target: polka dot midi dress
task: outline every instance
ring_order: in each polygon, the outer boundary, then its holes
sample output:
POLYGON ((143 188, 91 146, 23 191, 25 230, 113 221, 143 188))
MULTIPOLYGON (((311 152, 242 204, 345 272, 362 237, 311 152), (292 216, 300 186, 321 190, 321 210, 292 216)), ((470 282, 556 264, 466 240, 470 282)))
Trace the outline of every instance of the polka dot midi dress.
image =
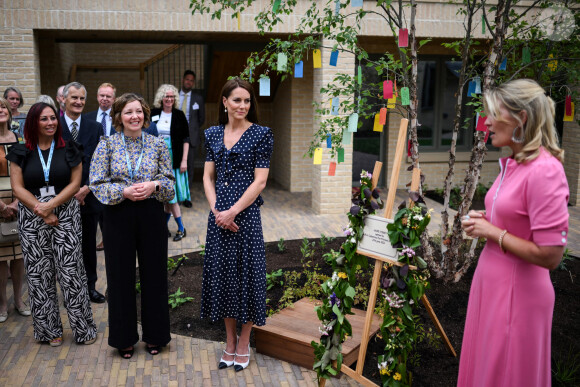
MULTIPOLYGON (((210 211, 208 221, 203 274, 201 316, 215 321, 227 318, 234 318, 243 324, 250 321, 259 326, 264 325, 266 316, 266 275, 265 252, 260 212, 263 199, 259 197, 235 218, 235 223, 240 227, 236 233, 216 226, 214 214, 210 211)), ((206 162, 214 162, 217 174, 216 187, 216 210, 221 211, 229 209, 237 202, 254 180, 255 168, 268 168, 273 147, 273 134, 270 128, 252 124, 243 134, 237 143, 229 151, 224 144, 224 125, 215 126, 205 130, 206 162)))

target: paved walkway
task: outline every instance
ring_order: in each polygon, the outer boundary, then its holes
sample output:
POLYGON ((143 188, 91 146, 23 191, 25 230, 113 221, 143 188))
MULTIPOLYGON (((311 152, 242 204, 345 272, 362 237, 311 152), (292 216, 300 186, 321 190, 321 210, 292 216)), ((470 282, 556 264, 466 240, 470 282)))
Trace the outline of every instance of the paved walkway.
MULTIPOLYGON (((74 344, 65 309, 61 307, 61 316, 64 326, 64 343, 61 347, 53 348, 45 344, 39 344, 34 340, 31 318, 21 317, 13 308, 10 283, 8 289, 10 300, 8 321, 0 325, 0 386, 43 385, 103 385, 118 385, 241 386, 315 386, 315 372, 256 353, 253 348, 250 366, 242 372, 236 374, 231 368, 227 370, 217 370, 217 363, 225 344, 200 339, 174 335, 169 347, 156 357, 146 354, 143 343, 138 344, 134 357, 128 361, 122 359, 108 345, 107 304, 92 304, 99 335, 95 344, 88 346, 74 344)), ((280 239, 317 238, 322 233, 328 236, 342 236, 342 228, 347 222, 346 215, 317 216, 310 211, 310 193, 291 194, 276 187, 268 187, 264 193, 265 204, 262 211, 265 241, 276 241, 280 239)), ((170 256, 195 250, 204 241, 208 207, 203 197, 201 185, 197 185, 193 193, 194 208, 184 209, 183 218, 189 235, 178 243, 170 241, 170 256)), ((580 252, 580 207, 570 208, 571 229, 569 243, 572 254, 580 252)), ((99 262, 99 279, 96 287, 102 291, 106 288, 103 252, 98 254, 99 262)), ((326 384, 333 386, 359 385, 347 377, 343 376, 326 384)), ((434 232, 440 220, 436 210, 432 222, 434 232)), ((397 203, 404 199, 405 194, 399 191, 397 203)), ((171 220, 170 231, 175 232, 175 223, 171 220)), ((429 202, 429 207, 439 208, 436 203, 429 202)))

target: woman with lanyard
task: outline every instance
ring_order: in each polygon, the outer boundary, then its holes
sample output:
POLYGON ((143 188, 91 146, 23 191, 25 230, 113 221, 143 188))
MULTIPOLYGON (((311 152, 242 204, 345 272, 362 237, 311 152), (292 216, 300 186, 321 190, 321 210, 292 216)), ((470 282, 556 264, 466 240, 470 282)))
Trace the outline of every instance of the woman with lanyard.
POLYGON ((167 273, 167 252, 168 246, 163 205, 174 197, 174 181, 168 149, 163 140, 146 133, 142 128, 149 123, 150 109, 143 98, 133 93, 128 93, 117 98, 112 107, 113 124, 118 133, 102 138, 93 156, 90 172, 90 188, 100 202, 106 205, 103 216, 109 312, 109 345, 117 349, 121 357, 128 359, 132 357, 135 345, 139 339, 137 324, 136 289, 136 254, 138 259, 141 290, 141 308, 142 340, 146 343, 146 351, 155 356, 170 342, 167 273))
MULTIPOLYGON (((155 107, 151 112, 153 124, 155 123, 160 137, 163 138, 168 146, 170 152, 174 174, 176 178, 175 190, 176 194, 174 199, 165 205, 166 219, 168 223, 172 214, 178 227, 173 240, 177 242, 186 236, 186 230, 183 226, 180 209, 178 202, 191 201, 187 171, 187 163, 189 146, 189 136, 188 123, 185 115, 182 111, 177 109, 178 91, 173 85, 163 84, 158 89, 155 96, 154 105, 155 107)), ((172 236, 168 230, 168 237, 172 236)))
POLYGON ((82 152, 74 141, 66 142, 62 139, 62 128, 54 108, 44 103, 37 103, 31 107, 25 126, 25 144, 14 145, 6 157, 11 163, 11 183, 14 195, 19 199, 19 231, 26 268, 35 339, 42 342, 48 342, 52 346, 62 345, 63 330, 60 316, 56 289, 55 276, 59 280, 70 325, 77 343, 91 344, 96 340, 97 332, 91 309, 81 251, 81 222, 79 204, 72 196, 79 190, 82 171, 82 152))

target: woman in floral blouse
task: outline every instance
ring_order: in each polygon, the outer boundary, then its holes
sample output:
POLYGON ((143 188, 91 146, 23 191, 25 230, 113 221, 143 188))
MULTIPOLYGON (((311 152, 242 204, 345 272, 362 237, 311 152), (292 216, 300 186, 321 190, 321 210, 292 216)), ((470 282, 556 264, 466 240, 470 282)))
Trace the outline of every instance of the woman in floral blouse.
POLYGON ((114 102, 112 109, 113 124, 118 134, 102 138, 93 156, 90 173, 90 188, 99 201, 106 205, 103 216, 104 224, 105 257, 108 288, 109 318, 109 345, 118 349, 120 356, 127 359, 131 358, 138 340, 135 280, 135 257, 137 253, 141 288, 141 320, 143 331, 142 339, 146 344, 147 351, 152 355, 157 355, 170 340, 167 279, 167 244, 165 219, 163 205, 174 197, 174 178, 168 150, 163 140, 145 133, 143 126, 148 124, 150 119, 150 109, 142 97, 128 92, 114 102))

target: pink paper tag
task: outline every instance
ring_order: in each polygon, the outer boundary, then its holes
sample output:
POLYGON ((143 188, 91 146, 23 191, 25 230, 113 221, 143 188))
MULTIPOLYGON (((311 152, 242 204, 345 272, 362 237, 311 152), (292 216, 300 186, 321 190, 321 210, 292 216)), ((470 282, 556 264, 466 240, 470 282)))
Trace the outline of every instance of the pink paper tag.
POLYGON ((476 127, 477 132, 478 131, 482 131, 486 132, 487 130, 485 123, 486 118, 479 115, 478 114, 478 119, 476 127))
POLYGON ((399 47, 408 47, 408 29, 404 28, 403 28, 399 30, 399 47))
POLYGON ((571 96, 569 95, 567 95, 565 99, 565 114, 566 116, 570 116, 572 115, 572 111, 571 96))
POLYGON ((408 141, 407 156, 410 157, 411 157, 412 149, 412 143, 410 138, 408 141))
POLYGON ((486 128, 484 140, 484 143, 487 143, 489 135, 489 131, 486 129, 488 128, 486 128))
POLYGON ((393 83, 391 80, 387 80, 383 82, 383 98, 385 99, 389 99, 393 97, 393 83))

